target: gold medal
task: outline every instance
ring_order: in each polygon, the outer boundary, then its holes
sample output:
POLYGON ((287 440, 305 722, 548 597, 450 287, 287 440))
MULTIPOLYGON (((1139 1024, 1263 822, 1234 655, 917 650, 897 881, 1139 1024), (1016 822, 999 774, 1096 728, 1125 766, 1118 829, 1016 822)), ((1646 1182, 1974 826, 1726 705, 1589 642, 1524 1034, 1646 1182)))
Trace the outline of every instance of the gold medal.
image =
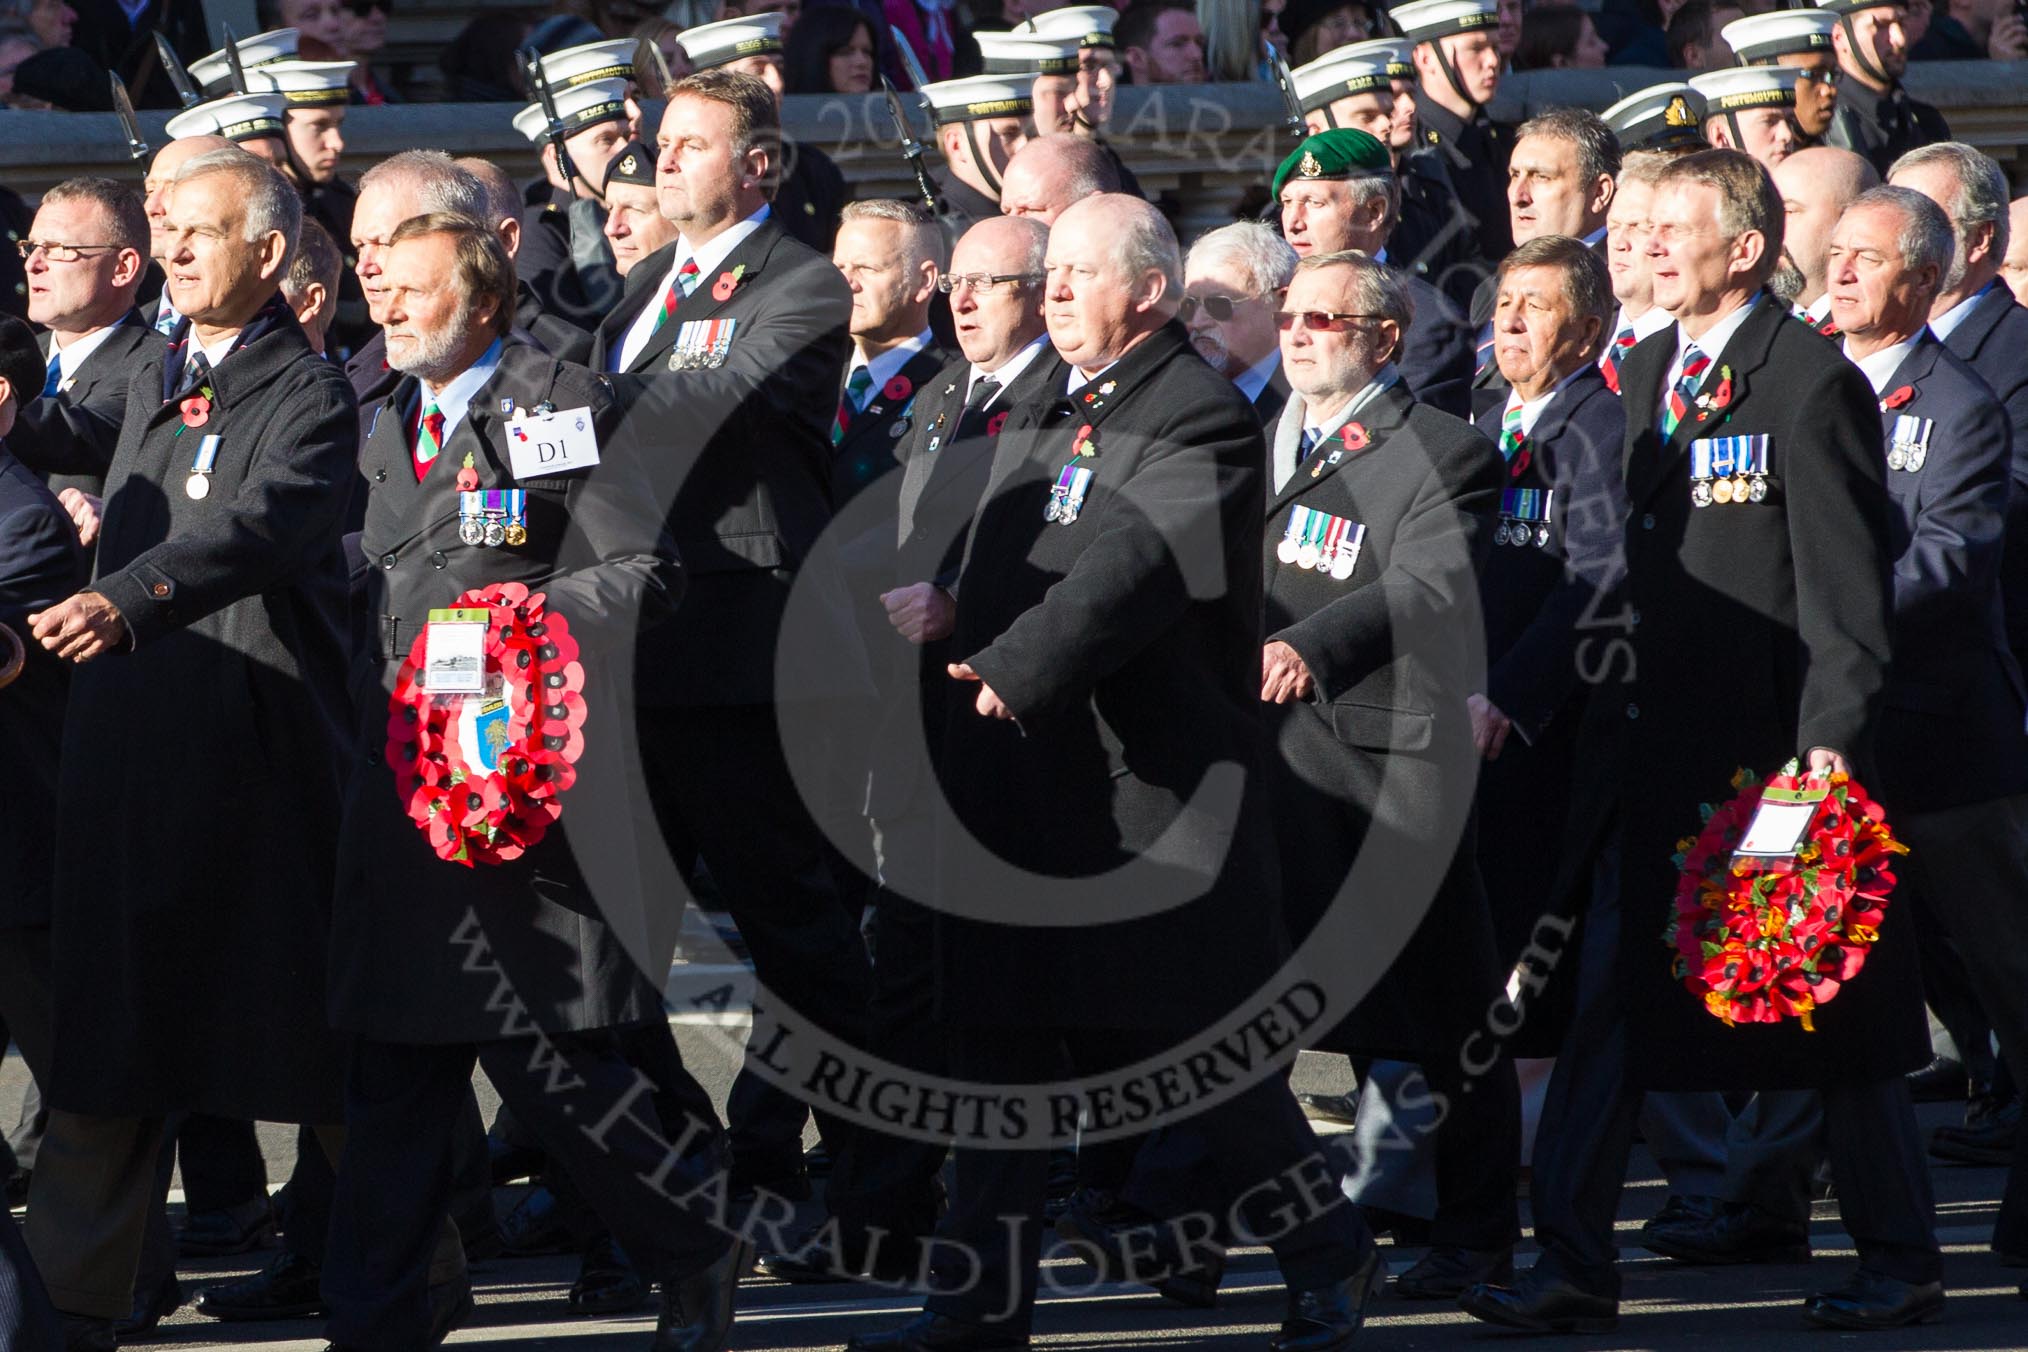
POLYGON ((506 525, 504 532, 504 538, 505 544, 511 547, 517 547, 523 545, 527 542, 527 532, 524 526, 518 522, 511 522, 506 525))
POLYGON ((1731 502, 1733 497, 1732 483, 1730 479, 1721 477, 1715 480, 1711 486, 1711 492, 1712 500, 1720 504, 1726 504, 1731 502))
POLYGON ((1745 475, 1741 474, 1731 480, 1732 500, 1737 503, 1743 503, 1749 500, 1750 484, 1745 475))

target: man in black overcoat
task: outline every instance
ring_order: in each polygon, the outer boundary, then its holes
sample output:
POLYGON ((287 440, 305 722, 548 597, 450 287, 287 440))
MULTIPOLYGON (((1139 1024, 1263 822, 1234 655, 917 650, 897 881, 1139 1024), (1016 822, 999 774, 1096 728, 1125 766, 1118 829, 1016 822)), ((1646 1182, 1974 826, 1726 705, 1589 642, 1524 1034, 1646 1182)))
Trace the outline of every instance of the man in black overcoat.
POLYGON ((353 629, 349 678, 357 718, 341 828, 330 981, 332 1024, 353 1035, 346 1095, 346 1135, 323 1279, 333 1347, 358 1350, 425 1345, 435 1329, 426 1259, 451 1202, 450 1156, 475 1057, 526 1127, 558 1158, 637 1261, 665 1283, 656 1346, 703 1346, 681 1338, 721 1337, 750 1251, 673 1200, 724 1166, 723 1137, 708 1097, 682 1067, 654 985, 614 930, 642 913, 607 898, 640 885, 624 771, 633 635, 672 610, 681 580, 648 494, 640 450, 622 434, 606 382, 511 336, 514 273, 495 232, 475 217, 433 213, 404 222, 387 248, 382 278, 390 360, 405 378, 377 409, 360 467, 368 487, 366 592, 353 629), (489 868, 448 861, 408 813, 388 738, 390 693, 434 610, 454 605, 465 590, 502 583, 538 590, 577 639, 585 672, 583 753, 553 829, 521 856, 489 868), (544 411, 590 424, 561 467, 535 458, 544 411), (498 531, 469 493, 506 490, 498 531), (622 1048, 611 1029, 640 1029, 622 1048), (653 1184, 666 1168, 683 1181, 653 1184))
MULTIPOLYGON (((1047 397, 1009 411, 956 586, 952 709, 939 774, 952 816, 940 822, 936 934, 937 1016, 948 1032, 952 1075, 1012 1087, 1120 1069, 1184 1044, 1273 978, 1281 953, 1274 860, 1260 762, 1258 535, 1263 441, 1247 400, 1194 353, 1173 312, 1182 272, 1173 232, 1143 200, 1108 193, 1071 206, 1051 228, 1046 307, 1052 345, 1072 370, 1047 397), (1108 883, 1104 905, 1088 885, 1117 870, 1133 881, 1108 883), (1209 778, 1242 774, 1208 806, 1209 778)), ((961 1141, 953 1206, 940 1233, 974 1258, 963 1275, 933 1289, 925 1314, 895 1330, 853 1339, 862 1350, 1026 1347, 1033 1312, 1048 1154, 1040 1120, 996 1150, 961 1141)), ((1291 1294, 1277 1349, 1343 1347, 1357 1329, 1376 1274, 1376 1249, 1355 1213, 1334 1190, 1273 1242, 1291 1294)), ((1280 1198, 1280 1171, 1308 1159, 1328 1190, 1332 1175, 1277 1069, 1187 1118, 1207 1140, 1226 1202, 1250 1187, 1280 1198)))
POLYGON ((112 466, 91 586, 33 618, 35 640, 78 665, 67 711, 56 837, 52 1118, 36 1172, 40 1194, 28 1237, 56 1301, 89 1345, 128 1311, 163 1116, 179 1110, 283 1122, 336 1123, 341 1063, 323 1010, 338 803, 338 752, 348 724, 339 658, 345 580, 337 533, 352 477, 357 423, 341 372, 315 356, 277 290, 301 215, 296 193, 274 170, 231 148, 188 160, 170 191, 170 290, 183 321, 167 354, 135 376, 112 466), (165 798, 158 779, 128 772, 137 750, 193 787, 165 798))
POLYGON ((1910 97, 1901 80, 1907 69, 1909 40, 1904 25, 1908 16, 1903 0, 1819 0, 1820 7, 1838 16, 1831 38, 1842 76, 1838 97, 1823 143, 1863 154, 1882 174, 1904 153, 1922 145, 1949 140, 1952 132, 1937 108, 1910 97))
POLYGON ((1880 1327, 1932 1317, 1942 1298, 1928 1184, 1903 1075, 1929 1060, 1912 933, 1890 916, 1862 974, 1815 1012, 1813 1032, 1796 1021, 1727 1027, 1675 981, 1665 938, 1673 917, 1676 842, 1697 828, 1700 804, 1724 799, 1741 767, 1763 776, 1794 758, 1816 772, 1871 772, 1874 717, 1886 677, 1891 554, 1875 398, 1864 377, 1763 289, 1780 251, 1782 206, 1764 171, 1744 154, 1714 149, 1677 160, 1657 180, 1649 246, 1656 299, 1678 322, 1637 345, 1621 373, 1626 419, 1625 640, 1589 704, 1577 754, 1591 769, 1572 807, 1562 887, 1598 859, 1578 971, 1578 1009, 1551 1082, 1536 1146, 1531 1196, 1543 1257, 1511 1287, 1478 1286, 1463 1300, 1470 1313, 1502 1326, 1561 1331, 1610 1329, 1617 1321, 1618 1279, 1612 1218, 1644 1089, 1818 1089, 1823 1096, 1830 1158, 1844 1215, 1861 1257, 1857 1275, 1806 1303, 1811 1320, 1839 1327, 1880 1327))

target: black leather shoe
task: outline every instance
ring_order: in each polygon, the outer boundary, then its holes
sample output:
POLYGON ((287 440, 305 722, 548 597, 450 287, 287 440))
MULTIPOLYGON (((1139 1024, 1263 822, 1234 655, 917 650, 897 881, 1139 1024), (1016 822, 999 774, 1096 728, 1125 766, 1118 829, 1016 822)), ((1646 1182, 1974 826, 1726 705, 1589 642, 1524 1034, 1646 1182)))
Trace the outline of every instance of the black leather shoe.
POLYGON ((1658 1231, 1682 1226, 1701 1227, 1717 1217, 1724 1209, 1724 1204, 1717 1198, 1700 1195, 1681 1195, 1671 1194, 1661 1209, 1643 1227, 1644 1236, 1658 1231))
POLYGON ((109 1319, 67 1314, 60 1315, 63 1352, 115 1352, 117 1340, 113 1321, 109 1319))
POLYGON ((152 1292, 145 1294, 137 1293, 133 1308, 127 1317, 114 1323, 115 1341, 122 1343, 145 1341, 150 1338, 160 1321, 180 1308, 183 1303, 183 1290, 172 1271, 158 1283, 152 1292))
POLYGON ((1396 1247, 1421 1247, 1430 1244, 1433 1232, 1433 1222, 1429 1219, 1413 1216, 1386 1208, 1361 1203, 1358 1207, 1369 1230, 1376 1237, 1387 1236, 1396 1247))
POLYGON ((1604 1333, 1617 1328, 1618 1299, 1594 1294, 1553 1276, 1539 1276, 1533 1268, 1508 1286, 1481 1284, 1470 1289, 1459 1300, 1460 1307, 1477 1319, 1504 1328, 1537 1333, 1604 1333))
POLYGON ((1132 1283, 1150 1286, 1172 1301, 1193 1308, 1213 1308, 1224 1269, 1223 1247, 1196 1245, 1187 1253, 1180 1248, 1174 1229, 1142 1214, 1131 1213, 1114 1198, 1109 1210, 1100 1207, 1111 1195, 1088 1189, 1073 1200, 1056 1222, 1056 1233, 1094 1273, 1100 1283, 1132 1283), (1121 1223, 1126 1214, 1132 1214, 1131 1223, 1121 1223))
POLYGON ((202 1289, 197 1294, 194 1307, 199 1314, 225 1321, 263 1321, 320 1315, 325 1309, 319 1289, 321 1274, 319 1266, 291 1250, 283 1250, 265 1269, 247 1278, 202 1289))
POLYGON ((1963 1102, 1969 1091, 1969 1081, 1964 1064, 1958 1058, 1938 1055, 1919 1070, 1907 1074, 1905 1078, 1913 1101, 1920 1103, 1933 1102, 1963 1102))
POLYGON ((1381 1269, 1377 1247, 1369 1247, 1363 1260, 1352 1274, 1325 1286, 1290 1290, 1280 1331, 1270 1342, 1271 1352, 1327 1352, 1352 1346, 1363 1321, 1366 1305, 1378 1281, 1381 1269))
POLYGON ((546 1187, 537 1185, 526 1194, 499 1223, 497 1228, 503 1250, 514 1256, 530 1256, 568 1252, 574 1247, 559 1204, 554 1194, 546 1187))
POLYGON ((617 1241, 608 1233, 593 1240, 582 1257, 579 1274, 568 1294, 569 1309, 580 1315, 610 1315, 630 1312, 646 1304, 652 1293, 649 1284, 617 1241))
POLYGON ((650 1352, 718 1352, 726 1346, 734 1318, 734 1303, 739 1279, 753 1267, 754 1249, 748 1240, 739 1237, 717 1260, 690 1272, 665 1276, 662 1282, 661 1307, 650 1352))
POLYGON ((800 1234, 787 1251, 765 1254, 758 1261, 758 1269, 764 1275, 796 1285, 840 1284, 864 1280, 890 1285, 902 1285, 917 1277, 921 1256, 920 1237, 883 1231, 875 1244, 864 1231, 852 1232, 839 1224, 813 1227, 800 1234))
POLYGON ((1393 1281, 1393 1292, 1398 1297, 1415 1300, 1455 1300, 1473 1286, 1483 1284, 1503 1285, 1511 1282, 1513 1275, 1512 1250, 1477 1251, 1455 1246, 1437 1246, 1393 1281))
POLYGON ((1736 1204, 1702 1225, 1687 1224, 1643 1230, 1642 1245, 1661 1255, 1690 1265, 1723 1265, 1806 1262, 1811 1254, 1807 1221, 1778 1217, 1757 1207, 1736 1204))
POLYGON ((1803 1306, 1804 1319, 1817 1327, 1847 1330, 1868 1330, 1907 1327, 1940 1319, 1946 1302, 1941 1282, 1914 1284, 1861 1268, 1842 1286, 1810 1296, 1803 1306))
POLYGON ((2012 1160, 2022 1117, 2022 1100, 2018 1096, 1993 1111, 1976 1125, 1938 1127, 1932 1134, 1928 1151, 1933 1157, 1955 1163, 1990 1166, 2008 1165, 2012 1160))
POLYGON ((469 1281, 461 1279, 431 1286, 428 1290, 428 1301, 431 1319, 428 1345, 433 1347, 464 1325, 475 1311, 476 1306, 469 1281))
POLYGON ((1351 1126, 1356 1124, 1357 1094, 1321 1094, 1301 1093, 1296 1096, 1299 1105, 1308 1119, 1338 1125, 1351 1126))
POLYGON ((924 1313, 898 1328, 881 1333, 854 1335, 847 1344, 847 1352, 999 1352, 1003 1349, 1023 1349, 1030 1346, 1028 1334, 967 1323, 932 1313, 924 1313))
POLYGON ((232 1207, 191 1213, 177 1236, 177 1250, 183 1256, 232 1256, 272 1246, 276 1238, 275 1220, 268 1197, 262 1196, 232 1207))
POLYGON ((498 1187, 538 1177, 547 1165, 547 1156, 538 1148, 514 1145, 490 1135, 486 1139, 492 1185, 498 1187))

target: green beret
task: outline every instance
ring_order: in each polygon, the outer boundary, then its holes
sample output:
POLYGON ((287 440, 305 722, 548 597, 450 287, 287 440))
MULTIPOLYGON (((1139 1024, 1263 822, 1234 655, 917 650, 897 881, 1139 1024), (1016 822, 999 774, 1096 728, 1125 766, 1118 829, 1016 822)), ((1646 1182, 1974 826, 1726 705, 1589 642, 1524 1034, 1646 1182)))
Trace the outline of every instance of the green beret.
POLYGON ((1281 163, 1273 178, 1272 193, 1276 198, 1291 178, 1310 180, 1331 180, 1393 173, 1388 148, 1367 132, 1348 128, 1336 128, 1309 136, 1281 163))

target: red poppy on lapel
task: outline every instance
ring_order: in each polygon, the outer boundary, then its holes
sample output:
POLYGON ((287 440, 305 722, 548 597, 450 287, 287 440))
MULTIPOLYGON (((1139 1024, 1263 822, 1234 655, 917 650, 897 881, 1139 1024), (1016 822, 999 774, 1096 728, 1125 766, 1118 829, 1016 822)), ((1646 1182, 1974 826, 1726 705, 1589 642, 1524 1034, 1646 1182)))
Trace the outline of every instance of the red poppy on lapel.
POLYGON ((1524 443, 1518 444, 1513 458, 1509 463, 1510 479, 1518 480, 1527 470, 1532 462, 1532 448, 1524 443))
POLYGON ((890 400, 902 400, 908 398, 914 389, 912 382, 905 375, 897 374, 883 385, 883 396, 890 400))
POLYGON ((476 491, 479 486, 479 477, 475 468, 467 464, 459 470, 456 477, 457 488, 461 491, 476 491))
POLYGON ((1073 442, 1073 450, 1078 457, 1092 457, 1098 454, 1093 426, 1089 424, 1082 424, 1078 430, 1073 442))
POLYGON ((744 272, 744 264, 720 274, 713 286, 712 293, 714 300, 722 303, 732 296, 744 272))
POLYGON ((1346 424, 1340 429, 1339 438, 1348 452, 1357 452, 1366 448, 1370 443, 1369 434, 1361 423, 1354 421, 1346 424))
POLYGON ((1007 411, 1003 410, 992 415, 987 424, 985 429, 988 437, 997 437, 1008 417, 1007 411))
POLYGON ((1880 401, 1880 408, 1884 411, 1900 408, 1908 403, 1914 396, 1913 386, 1903 385, 1893 391, 1880 401))
POLYGON ((182 400, 179 406, 183 426, 191 428, 200 428, 207 424, 212 405, 210 399, 201 394, 194 394, 182 400))

